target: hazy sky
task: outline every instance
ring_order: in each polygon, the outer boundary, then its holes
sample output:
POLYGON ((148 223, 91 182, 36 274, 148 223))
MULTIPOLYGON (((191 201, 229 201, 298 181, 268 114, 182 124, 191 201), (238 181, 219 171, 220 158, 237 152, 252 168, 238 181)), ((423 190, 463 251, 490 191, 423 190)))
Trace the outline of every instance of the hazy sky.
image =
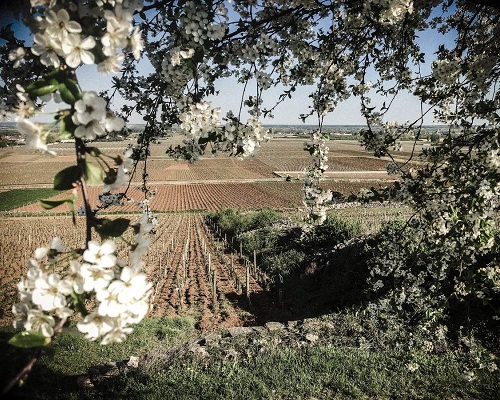
MULTIPOLYGON (((276 108, 273 119, 263 119, 263 124, 300 124, 299 115, 309 111, 310 99, 308 95, 313 91, 311 85, 297 89, 292 99, 288 99, 276 108)), ((219 81, 216 85, 216 89, 220 91, 220 95, 211 97, 212 107, 220 107, 223 115, 231 109, 236 115, 239 109, 243 88, 243 84, 238 84, 233 77, 219 81)), ((418 99, 409 93, 400 93, 392 108, 386 115, 386 121, 394 121, 403 122, 407 120, 412 121, 420 115, 420 103, 418 99)), ((359 99, 352 98, 347 101, 338 105, 337 109, 326 117, 324 123, 338 125, 357 125, 366 123, 360 113, 359 99)), ((79 67, 77 73, 82 89, 99 91, 105 88, 111 87, 111 76, 104 76, 99 73, 94 65, 79 67)), ((439 34, 429 31, 420 33, 420 42, 423 50, 427 55, 427 60, 432 62, 433 54, 437 49, 437 44, 443 42, 443 37, 439 34)), ((271 88, 264 95, 264 107, 271 107, 281 92, 278 88, 271 88)), ((26 39, 28 45, 32 44, 32 36, 26 36, 30 33, 17 22, 13 27, 16 33, 26 39)), ((2 26, 12 21, 4 10, 0 10, 0 22, 2 26)), ((129 122, 134 123, 142 123, 142 117, 134 114, 129 122)), ((40 121, 49 121, 53 119, 53 115, 43 115, 36 118, 40 121)), ((117 108, 123 104, 123 99, 117 97, 111 107, 117 108)), ((142 62, 141 72, 151 72, 153 69, 147 67, 147 63, 142 62)), ((424 124, 433 124, 433 119, 431 112, 424 120, 424 124)), ((314 125, 317 121, 315 117, 311 116, 306 123, 314 125)), ((429 63, 423 67, 424 72, 430 72, 429 63)), ((47 111, 58 109, 53 105, 48 105, 47 111)), ((383 100, 374 101, 373 105, 380 105, 383 100)), ((248 90, 245 97, 254 94, 248 90)), ((450 41, 452 37, 445 38, 450 41)))

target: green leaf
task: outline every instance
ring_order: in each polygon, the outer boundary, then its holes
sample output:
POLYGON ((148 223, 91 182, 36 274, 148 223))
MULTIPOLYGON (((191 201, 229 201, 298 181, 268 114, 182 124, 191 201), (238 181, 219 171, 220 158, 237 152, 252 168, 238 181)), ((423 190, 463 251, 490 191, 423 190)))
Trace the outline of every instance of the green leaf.
POLYGON ((44 336, 41 333, 32 331, 25 331, 18 333, 11 338, 8 343, 14 346, 22 348, 28 348, 44 346, 48 345, 51 341, 51 339, 44 336))
POLYGON ((68 139, 73 138, 75 129, 76 129, 76 125, 73 123, 71 115, 68 115, 61 119, 60 126, 60 133, 59 137, 62 139, 68 139))
POLYGON ((82 95, 80 88, 77 81, 73 79, 68 79, 64 82, 65 84, 69 91, 70 90, 72 94, 77 100, 81 99, 82 95))
POLYGON ((73 194, 69 197, 64 199, 58 200, 54 200, 40 199, 39 202, 41 206, 45 209, 51 209, 56 207, 62 204, 67 203, 69 204, 71 210, 74 210, 74 203, 77 197, 75 193, 71 193, 73 194))
POLYGON ((26 89, 26 91, 37 96, 43 96, 52 93, 58 89, 58 88, 57 84, 53 84, 52 82, 48 82, 45 80, 41 79, 34 82, 29 85, 26 89))
POLYGON ((76 101, 81 98, 81 92, 77 82, 72 79, 66 79, 59 83, 59 89, 62 100, 66 103, 70 105, 74 105, 76 101))
POLYGON ((58 200, 54 200, 40 199, 38 201, 42 208, 47 209, 52 209, 61 205, 69 201, 68 199, 58 200))
POLYGON ((92 163, 86 162, 85 165, 85 169, 84 178, 87 183, 91 185, 99 185, 103 183, 103 171, 99 166, 92 163))
POLYGON ((99 234, 103 240, 112 237, 118 237, 122 235, 126 231, 130 224, 130 220, 123 218, 119 218, 114 220, 104 219, 97 225, 94 227, 99 234))
POLYGON ((198 140, 198 144, 201 145, 208 144, 206 143, 210 142, 210 138, 209 137, 203 138, 205 137, 200 137, 198 140))
POLYGON ((54 190, 67 190, 73 188, 73 183, 78 180, 78 166, 70 166, 60 171, 55 175, 54 180, 54 190))

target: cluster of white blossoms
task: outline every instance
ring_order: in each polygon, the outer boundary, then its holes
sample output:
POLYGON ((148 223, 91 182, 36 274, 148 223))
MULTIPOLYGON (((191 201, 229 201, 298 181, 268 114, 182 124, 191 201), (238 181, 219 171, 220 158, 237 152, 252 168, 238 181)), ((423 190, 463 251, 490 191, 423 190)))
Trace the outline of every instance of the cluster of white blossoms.
POLYGON ((313 164, 306 172, 304 176, 303 193, 303 204, 307 215, 307 219, 311 220, 320 224, 324 222, 326 218, 326 213, 328 206, 332 199, 333 193, 329 190, 322 190, 319 185, 322 175, 328 167, 327 163, 328 159, 327 155, 329 150, 320 131, 314 131, 311 135, 311 140, 304 145, 305 150, 309 151, 313 160, 313 164))
POLYGON ((93 140, 99 136, 104 136, 107 132, 118 131, 123 128, 124 122, 122 118, 114 116, 114 114, 107 109, 107 104, 105 99, 99 96, 93 91, 88 91, 83 93, 82 98, 75 103, 74 107, 75 111, 72 117, 72 121, 77 126, 74 133, 75 137, 89 140, 93 140))
MULTIPOLYGON (((146 236, 150 229, 148 224, 141 223, 128 264, 117 258, 115 241, 107 240, 101 243, 89 240, 81 258, 70 251, 61 256, 65 249, 58 238, 54 239, 50 247, 36 249, 28 264, 28 272, 18 285, 20 302, 13 307, 16 327, 43 334, 48 340, 58 333, 68 318, 79 312, 83 318, 76 326, 90 340, 100 340, 104 344, 123 341, 132 330, 131 326, 144 318, 150 309, 149 298, 153 287, 141 271, 142 263, 140 259, 149 245, 149 240, 146 236)), ((55 69, 65 65, 71 68, 76 68, 83 64, 97 63, 97 69, 103 73, 118 72, 123 58, 122 50, 130 50, 137 60, 143 47, 141 32, 133 27, 133 12, 142 8, 142 1, 125 0, 121 1, 99 1, 90 9, 88 3, 70 3, 66 10, 58 1, 45 2, 33 1, 31 5, 35 14, 38 29, 35 33, 32 53, 40 58, 41 65, 55 69), (105 25, 99 22, 105 21, 106 29, 100 33, 98 27, 105 25)), ((70 119, 75 128, 70 133, 77 138, 92 140, 109 132, 121 130, 124 125, 123 119, 115 116, 107 107, 107 101, 94 91, 80 92, 77 81, 70 82, 67 77, 57 77, 55 84, 42 79, 36 82, 53 98, 63 97, 64 101, 72 106, 70 119)), ((132 156, 133 150, 129 148, 123 156, 113 157, 116 167, 107 171, 103 189, 106 193, 125 184, 133 164, 132 156)), ((21 117, 17 125, 18 131, 26 136, 26 142, 29 147, 47 151, 46 139, 47 133, 42 126, 21 117)), ((25 89, 18 85, 18 116, 31 115, 34 109, 34 102, 27 94, 35 94, 45 100, 40 91, 30 92, 30 86, 25 89)), ((11 60, 18 67, 25 53, 18 51, 12 54, 11 60)))
POLYGON ((195 52, 194 48, 190 48, 186 50, 181 50, 181 48, 180 47, 176 47, 170 51, 170 62, 173 67, 180 65, 182 60, 186 60, 191 58, 194 56, 195 52))
POLYGON ((227 121, 224 127, 223 132, 226 148, 228 148, 232 154, 240 153, 241 157, 245 158, 254 155, 260 146, 261 141, 268 140, 268 132, 260 123, 257 117, 252 116, 243 124, 235 120, 231 112, 229 112, 227 116, 227 121))
POLYGON ((319 187, 319 184, 321 176, 314 167, 307 170, 304 176, 303 193, 303 200, 304 210, 307 214, 307 219, 320 224, 324 222, 327 216, 326 212, 329 204, 331 202, 333 194, 330 190, 324 190, 319 187))
MULTIPOLYGON (((184 7, 184 12, 179 21, 180 26, 186 39, 202 46, 206 40, 220 40, 224 35, 228 25, 224 22, 215 25, 209 18, 209 14, 205 10, 201 9, 199 4, 193 1, 187 1, 184 7)), ((224 16, 228 13, 224 6, 218 8, 219 15, 224 16)))
POLYGON ((72 68, 76 68, 83 63, 88 64, 94 63, 94 56, 91 51, 96 45, 95 39, 91 36, 81 36, 82 30, 81 24, 71 19, 68 10, 52 8, 46 10, 44 14, 44 18, 39 21, 39 30, 34 37, 34 44, 32 47, 32 53, 40 57, 41 63, 46 66, 51 66, 57 68, 60 66, 60 56, 64 59, 67 65, 72 68))
POLYGON ((185 151, 189 154, 189 161, 196 161, 204 151, 198 142, 201 139, 207 139, 212 132, 219 137, 217 142, 213 143, 213 152, 223 151, 244 158, 254 155, 259 148, 261 142, 268 139, 268 130, 263 128, 256 116, 250 116, 245 123, 240 122, 230 110, 225 117, 226 122, 223 126, 220 119, 220 108, 211 108, 210 103, 203 101, 184 106, 185 110, 179 116, 181 131, 190 138, 183 141, 185 151))
MULTIPOLYGON (((149 310, 149 301, 152 285, 141 271, 141 262, 127 264, 116 257, 116 246, 114 240, 106 240, 102 244, 91 240, 81 259, 62 259, 61 255, 66 251, 59 238, 54 238, 49 248, 37 248, 29 261, 27 274, 18 284, 20 302, 12 307, 15 317, 14 326, 39 333, 48 338, 54 337, 54 330, 59 321, 63 322, 74 314, 74 309, 80 310, 86 307, 85 301, 92 297, 95 301, 91 303, 94 307, 77 325, 78 330, 92 340, 101 339, 103 344, 123 341, 128 333, 132 331, 131 325, 137 323, 145 317, 149 310), (64 264, 69 270, 65 273, 55 272, 64 264)), ((143 254, 143 245, 137 244, 141 249, 138 253, 143 254)))
POLYGON ((311 155, 313 162, 314 166, 322 172, 326 171, 328 168, 328 155, 329 149, 325 142, 325 140, 319 132, 315 131, 311 136, 311 141, 304 144, 305 149, 309 151, 311 155))
POLYGON ((32 0, 31 5, 34 10, 42 15, 37 17, 38 29, 34 36, 33 54, 40 57, 40 61, 43 65, 58 68, 61 64, 61 58, 70 68, 76 68, 82 64, 93 64, 96 60, 96 45, 102 46, 102 52, 105 57, 98 62, 98 69, 102 74, 120 72, 123 59, 122 49, 129 49, 133 52, 135 59, 139 58, 144 45, 141 33, 133 24, 133 12, 142 9, 142 1, 130 1, 96 2, 101 4, 92 8, 86 3, 72 3, 68 9, 62 8, 57 1, 51 1, 49 8, 43 9, 46 3, 32 0), (95 37, 95 26, 98 26, 97 19, 105 18, 106 23, 106 30, 95 37), (84 26, 76 20, 92 17, 96 19, 96 23, 84 26), (91 27, 90 32, 85 32, 87 26, 91 27), (114 9, 103 8, 104 4, 114 9))
MULTIPOLYGON (((120 51, 121 49, 130 48, 136 60, 140 59, 140 55, 143 48, 143 41, 141 33, 138 28, 134 28, 133 21, 133 13, 142 9, 142 1, 123 1, 109 2, 114 6, 114 10, 105 10, 103 14, 106 24, 106 32, 102 37, 101 42, 103 46, 103 52, 108 58, 101 67, 106 70, 106 65, 113 66, 114 63, 119 64, 123 59, 123 55, 120 51)), ((113 72, 117 72, 115 68, 108 68, 113 72)))
POLYGON ((452 84, 457 83, 457 79, 460 77, 461 71, 461 67, 460 62, 457 58, 452 60, 435 60, 432 64, 432 75, 439 81, 445 84, 451 85, 452 84))
POLYGON ((496 64, 497 59, 495 55, 482 53, 478 55, 471 60, 468 67, 467 77, 481 90, 487 90, 487 84, 486 82, 496 64))
POLYGON ((210 103, 205 101, 201 101, 187 106, 184 112, 179 115, 180 127, 185 133, 196 139, 200 138, 207 138, 210 132, 213 132, 220 125, 220 121, 219 117, 220 113, 220 108, 211 108, 210 103))
POLYGON ((400 22, 404 18, 407 13, 411 14, 413 11, 413 0, 369 0, 364 3, 364 10, 365 14, 370 15, 373 11, 374 7, 380 10, 379 18, 379 22, 389 25, 395 24, 400 22))
MULTIPOLYGON (((160 75, 166 86, 166 92, 172 97, 182 101, 183 92, 186 86, 192 79, 203 78, 202 68, 198 67, 194 69, 194 65, 187 65, 187 61, 191 60, 196 55, 204 54, 209 41, 217 41, 222 39, 227 29, 227 8, 221 3, 215 11, 203 9, 203 6, 199 3, 191 1, 187 1, 183 6, 181 15, 178 21, 179 34, 176 39, 171 41, 171 47, 162 60, 157 62, 161 66, 160 75), (214 22, 216 18, 219 22, 214 22), (195 71, 198 76, 195 77, 195 71)), ((197 59, 197 61, 202 63, 202 60, 197 59)))

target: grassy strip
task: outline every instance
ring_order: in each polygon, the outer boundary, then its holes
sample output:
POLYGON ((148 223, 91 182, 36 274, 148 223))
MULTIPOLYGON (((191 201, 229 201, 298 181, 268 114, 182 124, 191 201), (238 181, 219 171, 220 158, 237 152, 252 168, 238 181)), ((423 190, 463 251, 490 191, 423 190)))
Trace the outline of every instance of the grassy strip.
MULTIPOLYGON (((426 399, 462 398, 487 400, 495 399, 500 389, 499 373, 483 369, 476 372, 475 381, 466 380, 463 374, 467 361, 465 355, 451 350, 430 354, 414 349, 376 345, 372 347, 353 345, 351 336, 332 336, 316 345, 291 341, 279 331, 260 334, 243 335, 206 346, 206 353, 197 353, 182 345, 173 352, 168 346, 185 343, 195 335, 192 319, 154 319, 144 320, 125 343, 105 346, 87 342, 79 336, 64 334, 54 344, 54 352, 43 357, 24 387, 15 390, 12 394, 15 398, 44 399, 204 399, 426 399), (94 389, 78 389, 74 375, 86 373, 90 366, 120 360, 146 353, 150 362, 138 369, 132 369, 117 376, 108 377, 94 389), (419 368, 409 369, 410 363, 416 363, 419 368)), ((0 364, 0 373, 4 378, 13 374, 12 368, 19 366, 19 351, 13 351, 2 341, 0 349, 9 362, 0 364)), ((338 334, 348 335, 340 325, 338 334)), ((1 335, 9 333, 3 328, 1 335)))
MULTIPOLYGON (((191 357, 168 358, 168 362, 147 370, 133 370, 121 375, 107 379, 105 384, 94 390, 79 391, 74 385, 54 385, 54 377, 63 377, 52 372, 38 379, 35 399, 86 399, 90 398, 169 399, 311 399, 416 399, 420 398, 431 399, 456 398, 479 399, 495 399, 500 387, 495 375, 483 369, 474 382, 467 382, 462 375, 461 362, 451 355, 442 356, 419 355, 420 368, 412 373, 404 361, 410 355, 393 352, 381 352, 357 348, 338 348, 323 346, 299 349, 276 348, 262 352, 253 358, 243 359, 222 358, 208 362, 191 357)), ((33 390, 35 383, 31 381, 28 386, 33 390)))
POLYGON ((356 348, 336 348, 323 346, 303 349, 274 349, 258 354, 255 358, 238 360, 222 359, 217 362, 203 363, 196 360, 178 360, 155 370, 135 372, 126 376, 119 377, 107 386, 105 395, 111 398, 186 399, 376 399, 425 399, 461 398, 494 399, 500 386, 492 373, 484 372, 473 382, 466 382, 462 376, 460 362, 451 356, 435 356, 421 355, 420 368, 414 372, 409 371, 404 361, 407 355, 356 348))
POLYGON ((0 192, 0 211, 8 211, 31 203, 35 202, 40 199, 48 198, 56 195, 61 192, 48 188, 40 188, 38 189, 15 189, 4 192, 0 192))

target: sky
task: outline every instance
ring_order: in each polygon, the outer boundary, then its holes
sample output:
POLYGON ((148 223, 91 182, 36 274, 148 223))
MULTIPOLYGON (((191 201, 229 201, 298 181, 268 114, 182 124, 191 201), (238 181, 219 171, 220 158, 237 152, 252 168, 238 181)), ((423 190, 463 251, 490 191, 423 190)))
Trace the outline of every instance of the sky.
MULTIPOLYGON (((310 85, 296 89, 292 99, 288 99, 274 110, 274 118, 260 119, 264 125, 297 125, 302 123, 299 117, 300 114, 308 113, 311 102, 309 96, 313 89, 310 85)), ((213 107, 221 107, 221 116, 231 109, 236 115, 239 110, 243 87, 235 78, 226 78, 215 83, 220 95, 208 98, 213 107)), ((365 121, 361 114, 359 99, 352 97, 346 101, 340 103, 334 111, 325 117, 324 125, 363 125, 365 121)), ((412 121, 420 116, 420 101, 410 93, 400 93, 390 111, 385 116, 385 122, 394 121, 402 123, 408 120, 412 121)), ((103 76, 97 70, 95 65, 85 65, 77 69, 77 75, 82 88, 86 91, 91 90, 100 91, 111 86, 112 75, 103 76)), ((437 50, 437 44, 443 42, 443 37, 436 38, 437 32, 425 31, 420 34, 420 43, 427 60, 433 60, 432 54, 437 50)), ((270 88, 264 95, 264 107, 271 107, 281 92, 278 88, 270 88)), ((27 45, 33 42, 29 31, 17 21, 13 26, 15 33, 27 40, 27 45)), ((4 10, 0 9, 0 20, 1 26, 13 21, 10 14, 4 10)), ((117 109, 126 102, 120 97, 116 97, 110 107, 117 109)), ((140 73, 150 73, 152 69, 147 62, 141 62, 140 73)), ((131 117, 129 122, 133 124, 143 123, 142 117, 136 114, 131 117)), ((53 115, 40 115, 35 119, 41 122, 52 121, 53 115)), ((424 118, 424 124, 429 125, 434 123, 431 112, 424 118)), ((58 107, 50 103, 46 108, 47 112, 54 112, 58 107)), ((314 125, 317 121, 316 116, 311 116, 305 123, 314 125)), ((382 105, 383 99, 374 100, 373 105, 382 105)), ((428 73, 430 69, 429 63, 423 67, 428 73)), ((448 42, 453 38, 447 37, 448 42)), ((252 93, 248 91, 246 97, 252 93)), ((247 116, 243 114, 243 119, 247 116)))

